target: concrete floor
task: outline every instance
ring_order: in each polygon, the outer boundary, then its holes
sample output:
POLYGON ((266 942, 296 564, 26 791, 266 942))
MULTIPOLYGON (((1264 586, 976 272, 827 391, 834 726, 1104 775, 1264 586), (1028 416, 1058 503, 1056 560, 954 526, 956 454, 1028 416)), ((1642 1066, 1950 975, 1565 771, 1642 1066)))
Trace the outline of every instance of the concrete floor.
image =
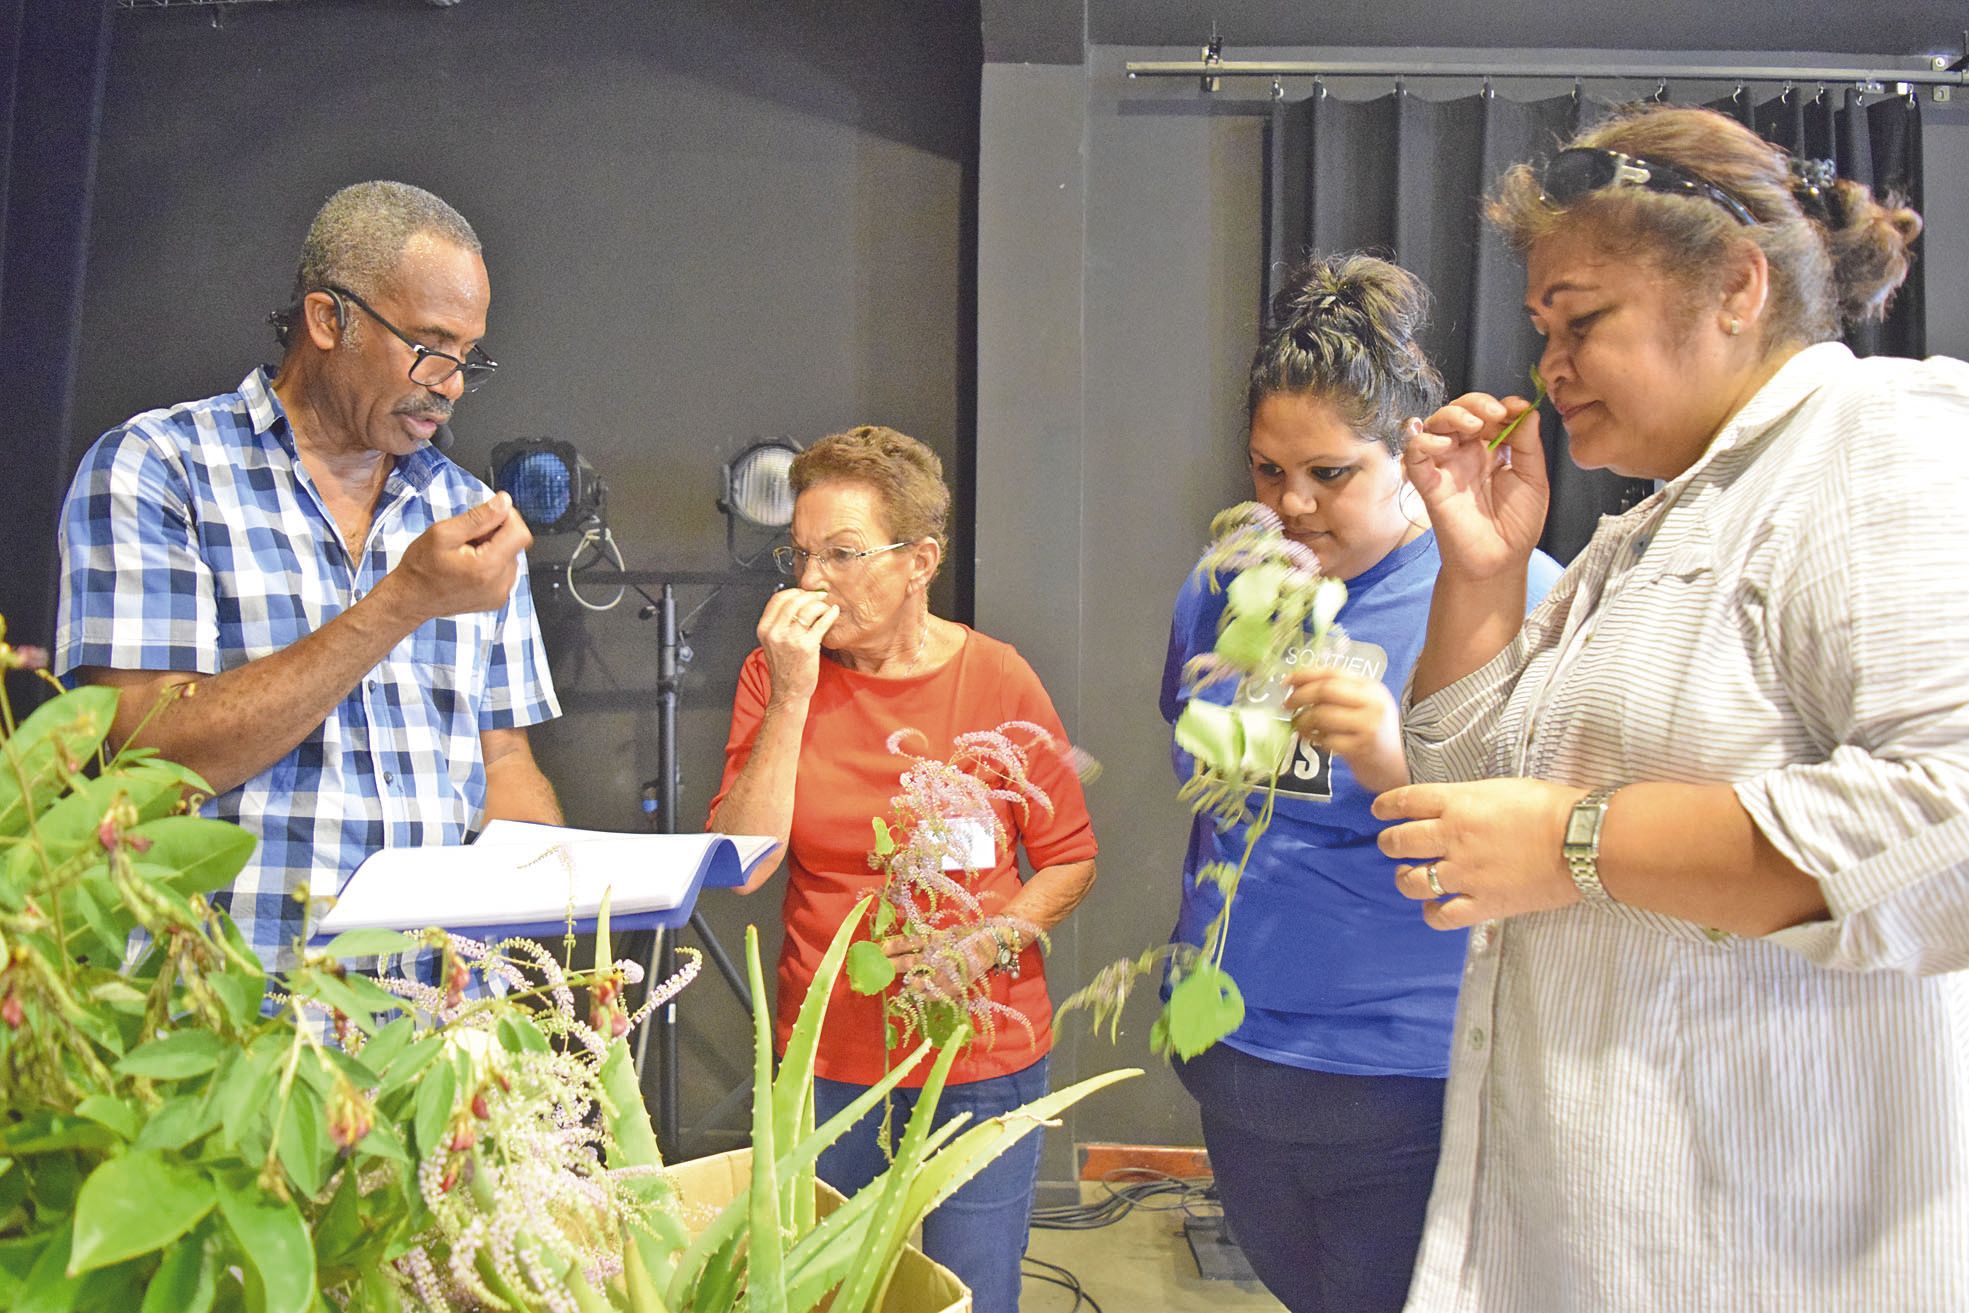
MULTIPOLYGON (((1069 1269, 1103 1313, 1278 1313, 1284 1307, 1257 1282, 1202 1280, 1183 1233, 1182 1211, 1149 1211, 1138 1207, 1110 1226, 1076 1231, 1036 1229, 1031 1232, 1028 1255, 1069 1269)), ((1065 1313, 1074 1307, 1072 1292, 1034 1277, 1029 1269, 1023 1285, 1021 1313, 1065 1313)), ((1083 1200, 1091 1202, 1102 1197, 1099 1183, 1082 1185, 1083 1200)))

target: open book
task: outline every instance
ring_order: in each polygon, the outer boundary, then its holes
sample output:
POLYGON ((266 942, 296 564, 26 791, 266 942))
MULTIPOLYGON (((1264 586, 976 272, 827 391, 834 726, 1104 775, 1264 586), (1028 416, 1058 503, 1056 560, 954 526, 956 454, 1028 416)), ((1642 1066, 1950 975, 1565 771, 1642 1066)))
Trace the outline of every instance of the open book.
POLYGON ((609 893, 611 926, 618 929, 675 928, 687 922, 701 887, 737 887, 778 843, 770 837, 709 834, 622 834, 495 819, 470 845, 388 848, 370 855, 344 883, 335 903, 315 927, 317 941, 354 928, 412 930, 435 926, 476 935, 541 937, 561 933, 571 917, 578 932, 593 929, 605 890, 609 893))

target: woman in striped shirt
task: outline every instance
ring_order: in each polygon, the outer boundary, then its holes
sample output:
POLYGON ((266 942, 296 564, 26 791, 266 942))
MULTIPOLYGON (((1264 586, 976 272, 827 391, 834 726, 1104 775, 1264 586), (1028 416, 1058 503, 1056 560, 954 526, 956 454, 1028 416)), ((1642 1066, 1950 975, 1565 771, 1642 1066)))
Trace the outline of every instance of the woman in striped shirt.
POLYGON ((1437 530, 1444 562, 1404 721, 1412 780, 1376 801, 1400 887, 1438 929, 1474 927, 1459 1004, 1440 1164, 1411 1295, 1411 1310, 1950 1309, 1969 1307, 1969 960, 1969 612, 1954 595, 1969 563, 1969 468, 1948 445, 1969 433, 1969 367, 1955 361, 1857 360, 1836 340, 1841 324, 1878 314, 1903 277, 1919 218, 1705 110, 1651 107, 1602 123, 1542 166, 1513 169, 1491 202, 1491 218, 1528 260, 1526 308, 1547 342, 1539 364, 1578 463, 1662 481, 1655 496, 1601 528, 1543 604, 1523 618, 1523 564, 1544 520, 1546 488, 1535 414, 1492 445, 1529 402, 1468 393, 1430 416, 1408 444, 1408 469, 1437 530))

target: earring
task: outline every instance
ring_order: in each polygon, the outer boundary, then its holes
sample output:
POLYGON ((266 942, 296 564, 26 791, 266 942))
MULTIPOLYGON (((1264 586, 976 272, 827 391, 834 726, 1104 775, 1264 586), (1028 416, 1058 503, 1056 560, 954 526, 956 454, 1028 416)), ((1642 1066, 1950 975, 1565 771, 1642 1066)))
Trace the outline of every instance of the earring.
POLYGON ((1733 337, 1740 335, 1742 328, 1742 323, 1740 319, 1733 316, 1728 322, 1726 332, 1733 337))

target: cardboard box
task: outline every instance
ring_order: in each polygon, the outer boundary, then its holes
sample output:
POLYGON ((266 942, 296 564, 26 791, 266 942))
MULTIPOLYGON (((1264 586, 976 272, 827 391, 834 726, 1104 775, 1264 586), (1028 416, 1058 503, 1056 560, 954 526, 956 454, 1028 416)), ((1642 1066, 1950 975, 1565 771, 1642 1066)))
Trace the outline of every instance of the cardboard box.
MULTIPOLYGON (((931 1260, 913 1246, 905 1247, 880 1308, 883 1313, 972 1313, 972 1294, 952 1272, 931 1260)), ((671 1165, 666 1170, 684 1202, 687 1221, 699 1210, 692 1205, 717 1210, 751 1184, 751 1150, 747 1148, 671 1165)), ((828 1215, 843 1197, 820 1181, 817 1210, 820 1216, 828 1215)))

